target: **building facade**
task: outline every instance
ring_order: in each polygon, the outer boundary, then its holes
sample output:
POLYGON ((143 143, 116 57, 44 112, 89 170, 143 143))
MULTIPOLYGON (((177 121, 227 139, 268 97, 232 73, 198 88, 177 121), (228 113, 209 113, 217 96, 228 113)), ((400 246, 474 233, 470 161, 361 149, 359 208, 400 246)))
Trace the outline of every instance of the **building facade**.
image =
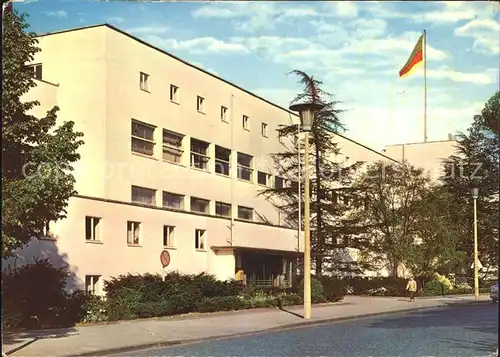
MULTIPOLYGON (((58 122, 74 121, 76 130, 84 133, 84 144, 80 149, 81 158, 75 165, 74 173, 78 194, 69 200, 67 219, 47 223, 47 235, 28 244, 10 264, 21 264, 35 257, 48 257, 55 265, 68 265, 73 274, 72 287, 102 293, 102 280, 123 274, 163 273, 176 270, 185 273, 210 273, 223 280, 233 278, 237 270, 243 269, 249 281, 272 281, 279 273, 290 277, 298 256, 304 251, 301 232, 284 226, 280 212, 259 194, 263 188, 288 184, 286 180, 277 176, 269 155, 283 149, 277 131, 279 125, 299 122, 295 114, 108 25, 101 25, 42 35, 38 40, 40 49, 32 64, 37 86, 26 95, 26 100, 38 100, 41 104, 33 113, 40 116, 56 105, 60 107, 58 122), (159 257, 164 250, 169 252, 170 264, 164 269, 159 257)), ((380 160, 398 161, 389 155, 374 151, 343 136, 337 135, 343 161, 364 161, 368 163, 380 160)))

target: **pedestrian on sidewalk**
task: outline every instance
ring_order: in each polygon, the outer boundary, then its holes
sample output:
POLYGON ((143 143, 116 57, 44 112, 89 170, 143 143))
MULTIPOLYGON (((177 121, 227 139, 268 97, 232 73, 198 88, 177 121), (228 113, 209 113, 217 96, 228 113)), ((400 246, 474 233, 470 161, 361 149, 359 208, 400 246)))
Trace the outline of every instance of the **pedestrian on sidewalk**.
POLYGON ((414 302, 415 300, 415 296, 417 289, 417 284, 413 277, 410 277, 410 278, 407 285, 406 290, 409 291, 410 297, 410 302, 414 302))

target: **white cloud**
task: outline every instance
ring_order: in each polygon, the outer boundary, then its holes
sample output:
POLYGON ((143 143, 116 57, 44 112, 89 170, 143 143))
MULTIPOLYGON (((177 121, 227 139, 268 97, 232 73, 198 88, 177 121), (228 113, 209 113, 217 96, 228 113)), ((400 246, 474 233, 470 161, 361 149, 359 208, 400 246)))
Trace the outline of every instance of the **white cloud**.
POLYGON ((202 6, 192 12, 193 18, 216 19, 231 19, 234 28, 239 31, 250 33, 254 33, 258 31, 271 30, 275 28, 275 24, 307 17, 327 17, 354 18, 358 15, 357 4, 343 1, 327 3, 323 7, 319 9, 311 5, 295 4, 292 5, 288 4, 268 2, 255 2, 230 2, 226 3, 220 2, 202 6))
POLYGON ((152 34, 143 37, 148 42, 159 47, 165 48, 169 50, 183 50, 193 54, 217 54, 222 53, 241 54, 245 54, 249 52, 248 48, 244 44, 230 43, 226 42, 210 37, 203 37, 186 40, 179 40, 168 38, 166 39, 156 35, 152 34))
POLYGON ((124 22, 126 20, 121 17, 116 17, 112 16, 114 17, 108 17, 106 21, 110 23, 114 23, 119 24, 124 22))
POLYGON ((370 19, 360 18, 352 22, 351 27, 354 29, 353 34, 356 38, 377 38, 381 37, 386 33, 387 27, 387 22, 382 19, 370 19))
POLYGON ((451 80, 455 82, 466 82, 476 84, 491 84, 498 83, 498 69, 490 69, 483 71, 474 73, 460 72, 452 69, 445 66, 435 70, 428 70, 427 76, 430 78, 441 79, 447 79, 451 80))
POLYGON ((357 3, 348 1, 335 1, 337 2, 332 2, 331 4, 335 9, 335 14, 339 16, 340 17, 346 17, 350 18, 355 17, 358 15, 358 7, 357 3))
POLYGON ((62 10, 59 10, 55 11, 44 11, 44 14, 47 16, 51 17, 55 17, 59 19, 65 19, 67 18, 67 14, 66 11, 62 10))
POLYGON ((193 65, 204 70, 213 74, 217 76, 222 77, 216 71, 211 68, 206 68, 202 63, 198 62, 189 62, 193 65))
POLYGON ((474 39, 473 50, 480 53, 499 55, 500 53, 500 23, 490 18, 483 19, 477 18, 454 30, 454 35, 462 37, 468 37, 474 39))
MULTIPOLYGON (((420 34, 416 33, 404 33, 400 36, 376 39, 349 39, 349 33, 341 32, 339 36, 331 35, 331 41, 325 38, 325 42, 316 42, 309 39, 297 37, 264 36, 256 37, 242 37, 230 38, 231 42, 242 44, 262 58, 267 58, 276 63, 286 65, 289 69, 296 68, 323 68, 326 77, 344 77, 359 76, 366 73, 384 74, 384 68, 390 68, 397 76, 397 71, 406 60, 420 34), (363 55, 370 55, 370 60, 366 61, 363 55), (343 41, 338 44, 333 41, 343 41)), ((448 54, 429 46, 427 57, 435 62, 439 62, 449 58, 448 54)))
MULTIPOLYGON (((418 142, 423 140, 423 116, 424 110, 423 87, 409 87, 400 81, 399 84, 391 85, 376 83, 361 87, 357 84, 349 85, 340 84, 342 91, 338 94, 339 100, 345 100, 343 93, 357 90, 356 96, 362 99, 360 103, 339 104, 339 108, 346 110, 341 116, 341 121, 348 129, 344 135, 376 150, 380 150, 386 145, 404 142, 418 142)), ((449 133, 455 133, 459 131, 465 131, 470 124, 474 115, 480 111, 484 106, 483 102, 460 103, 449 107, 450 97, 442 88, 433 87, 428 94, 433 99, 427 110, 428 140, 446 140, 449 133)), ((259 88, 251 91, 273 102, 286 108, 297 93, 292 90, 281 88, 259 88)))
POLYGON ((161 25, 157 26, 149 26, 130 28, 126 30, 128 32, 132 34, 139 35, 156 35, 163 34, 169 31, 169 28, 165 26, 161 25))

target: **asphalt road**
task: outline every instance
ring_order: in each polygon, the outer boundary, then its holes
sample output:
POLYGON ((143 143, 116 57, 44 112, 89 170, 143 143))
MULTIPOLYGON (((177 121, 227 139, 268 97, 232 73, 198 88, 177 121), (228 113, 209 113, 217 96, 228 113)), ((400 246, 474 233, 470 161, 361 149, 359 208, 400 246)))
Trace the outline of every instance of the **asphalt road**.
POLYGON ((395 356, 491 356, 498 348, 498 304, 489 303, 464 307, 449 308, 363 319, 255 335, 241 338, 228 339, 173 347, 144 350, 119 355, 138 356, 211 356, 215 357, 272 356, 395 356))

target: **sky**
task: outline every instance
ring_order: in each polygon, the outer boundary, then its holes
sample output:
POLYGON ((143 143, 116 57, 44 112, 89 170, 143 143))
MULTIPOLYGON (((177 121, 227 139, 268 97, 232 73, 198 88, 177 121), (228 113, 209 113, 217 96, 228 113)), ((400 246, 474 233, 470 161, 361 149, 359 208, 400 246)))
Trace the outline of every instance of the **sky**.
POLYGON ((264 1, 160 2, 45 0, 28 0, 14 4, 14 9, 29 14, 30 30, 38 34, 104 23, 108 23, 170 53, 286 108, 301 89, 296 77, 288 74, 290 70, 299 69, 323 82, 322 88, 333 95, 343 113, 340 119, 347 129, 344 135, 380 151, 385 145, 423 141, 424 103, 424 66, 408 77, 399 79, 399 71, 407 60, 424 29, 427 37, 427 135, 429 140, 448 140, 448 134, 466 131, 474 115, 479 113, 489 98, 499 89, 500 43, 500 6, 494 2, 455 2, 309 1, 270 2, 264 1))

